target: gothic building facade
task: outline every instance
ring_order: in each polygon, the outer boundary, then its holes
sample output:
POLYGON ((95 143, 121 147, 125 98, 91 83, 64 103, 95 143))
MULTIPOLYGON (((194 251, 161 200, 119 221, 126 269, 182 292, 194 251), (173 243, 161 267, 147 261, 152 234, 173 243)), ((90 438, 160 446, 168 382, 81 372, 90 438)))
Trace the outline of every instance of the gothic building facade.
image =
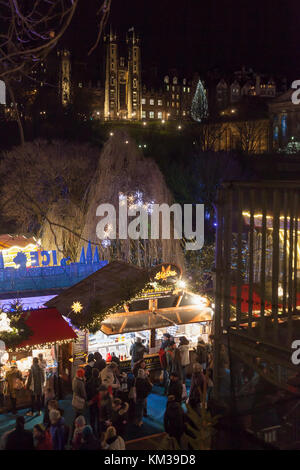
POLYGON ((141 70, 141 61, 140 40, 135 33, 134 28, 131 28, 126 37, 126 46, 120 43, 116 35, 110 31, 109 35, 105 35, 106 51, 105 86, 104 117, 106 120, 115 119, 129 119, 140 120, 142 116, 142 93, 141 70))

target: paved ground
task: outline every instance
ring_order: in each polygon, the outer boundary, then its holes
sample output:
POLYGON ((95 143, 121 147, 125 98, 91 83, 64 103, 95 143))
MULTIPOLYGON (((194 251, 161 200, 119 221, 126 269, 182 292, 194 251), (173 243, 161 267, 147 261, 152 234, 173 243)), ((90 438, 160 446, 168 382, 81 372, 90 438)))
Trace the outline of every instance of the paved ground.
MULTIPOLYGON (((132 449, 135 448, 141 449, 151 448, 149 449, 157 448, 155 442, 159 442, 160 438, 158 437, 164 432, 163 423, 163 417, 166 406, 167 397, 163 395, 163 388, 154 384, 152 392, 148 398, 148 417, 143 420, 144 424, 141 428, 129 423, 126 436, 126 441, 129 441, 128 448, 132 449), (149 438, 149 436, 154 436, 150 440, 144 441, 140 439, 149 438)), ((15 427, 15 417, 10 413, 6 413, 4 414, 0 414, 0 436, 15 427)), ((71 396, 67 396, 65 400, 59 400, 60 405, 64 410, 64 417, 67 425, 72 426, 74 415, 73 409, 71 403, 71 396)), ((25 416, 25 428, 29 430, 33 429, 34 425, 42 423, 43 419, 43 415, 30 417, 25 414, 30 409, 26 409, 18 410, 18 414, 25 416)), ((88 421, 88 417, 86 413, 86 417, 88 421)))

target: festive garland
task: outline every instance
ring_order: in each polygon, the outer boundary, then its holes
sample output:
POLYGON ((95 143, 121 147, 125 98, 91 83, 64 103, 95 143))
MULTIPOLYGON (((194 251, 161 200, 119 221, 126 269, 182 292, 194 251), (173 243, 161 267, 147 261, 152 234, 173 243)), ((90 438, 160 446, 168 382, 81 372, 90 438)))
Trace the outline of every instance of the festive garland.
POLYGON ((27 325, 25 322, 24 313, 22 305, 16 302, 16 303, 10 305, 10 310, 5 312, 9 320, 11 330, 0 331, 0 340, 4 341, 7 350, 16 350, 18 345, 29 338, 33 333, 31 329, 27 325))
POLYGON ((68 316, 74 326, 80 329, 86 329, 91 333, 95 333, 100 330, 101 324, 106 317, 121 310, 125 305, 141 298, 141 296, 147 289, 151 288, 151 284, 149 282, 149 278, 148 276, 144 278, 144 285, 142 289, 124 283, 122 287, 122 301, 116 304, 112 307, 108 309, 103 306, 100 298, 96 296, 90 300, 89 305, 80 312, 71 311, 68 316))

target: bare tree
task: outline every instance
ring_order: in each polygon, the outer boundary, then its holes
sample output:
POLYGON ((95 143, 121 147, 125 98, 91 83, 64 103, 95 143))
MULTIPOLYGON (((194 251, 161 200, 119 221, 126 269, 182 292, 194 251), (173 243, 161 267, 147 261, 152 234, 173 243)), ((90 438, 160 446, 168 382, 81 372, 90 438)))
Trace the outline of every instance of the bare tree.
POLYGON ((253 153, 257 153, 262 150, 261 146, 264 139, 267 139, 267 135, 268 129, 266 122, 263 120, 253 120, 249 121, 245 121, 239 122, 234 124, 234 134, 236 131, 236 143, 238 148, 243 152, 249 154, 253 153))
MULTIPOLYGON (((33 0, 29 3, 18 0, 0 1, 0 77, 5 83, 13 104, 19 128, 21 143, 24 144, 24 134, 19 112, 17 108, 13 88, 13 81, 20 80, 21 76, 29 76, 30 72, 43 60, 44 60, 63 35, 70 24, 80 0, 33 0)), ((100 0, 100 7, 97 13, 99 17, 99 27, 96 42, 88 53, 92 53, 99 43, 103 29, 107 21, 112 0, 100 0)))
POLYGON ((40 238, 42 227, 47 227, 56 243, 56 249, 66 255, 72 255, 72 242, 65 242, 65 237, 57 238, 56 232, 58 227, 63 228, 76 239, 81 238, 81 216, 83 212, 82 204, 85 194, 85 189, 91 180, 98 158, 98 150, 91 147, 87 144, 69 143, 58 141, 50 143, 41 140, 37 140, 15 148, 4 155, 4 159, 0 167, 0 177, 2 182, 1 211, 7 219, 14 219, 18 231, 31 233, 40 238))
POLYGON ((200 125, 197 138, 196 143, 200 151, 204 152, 209 151, 215 151, 218 143, 220 142, 228 127, 222 123, 211 123, 207 122, 200 125))

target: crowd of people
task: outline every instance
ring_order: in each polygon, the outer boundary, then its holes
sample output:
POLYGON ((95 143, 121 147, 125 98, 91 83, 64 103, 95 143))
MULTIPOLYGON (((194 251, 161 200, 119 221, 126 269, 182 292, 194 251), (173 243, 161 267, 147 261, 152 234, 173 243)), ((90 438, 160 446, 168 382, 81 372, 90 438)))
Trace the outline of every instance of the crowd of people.
MULTIPOLYGON (((65 422, 64 413, 53 393, 45 394, 45 379, 45 365, 42 357, 34 358, 26 385, 32 395, 32 407, 28 414, 32 416, 36 410, 38 416, 44 406, 43 424, 35 425, 32 432, 24 429, 25 420, 23 416, 17 416, 15 429, 2 436, 2 449, 62 450, 68 448, 75 450, 124 450, 128 423, 135 424, 137 431, 142 426, 144 417, 148 416, 147 399, 152 390, 153 386, 144 356, 149 351, 138 336, 131 348, 131 369, 129 374, 121 371, 119 358, 112 354, 106 362, 99 352, 88 355, 87 363, 78 367, 72 383, 72 405, 74 412, 73 425, 69 427, 65 422)), ((166 433, 175 438, 180 446, 182 436, 186 432, 188 419, 181 404, 186 401, 198 412, 208 401, 213 387, 211 349, 200 337, 195 351, 196 361, 192 365, 192 375, 189 396, 186 389, 187 369, 190 364, 189 341, 184 337, 180 337, 178 345, 170 334, 164 333, 159 353, 161 367, 161 380, 167 400, 164 416, 164 424, 166 433)), ((12 412, 17 413, 14 398, 14 387, 21 379, 16 368, 12 367, 14 375, 10 385, 10 394, 12 402, 12 412)))

